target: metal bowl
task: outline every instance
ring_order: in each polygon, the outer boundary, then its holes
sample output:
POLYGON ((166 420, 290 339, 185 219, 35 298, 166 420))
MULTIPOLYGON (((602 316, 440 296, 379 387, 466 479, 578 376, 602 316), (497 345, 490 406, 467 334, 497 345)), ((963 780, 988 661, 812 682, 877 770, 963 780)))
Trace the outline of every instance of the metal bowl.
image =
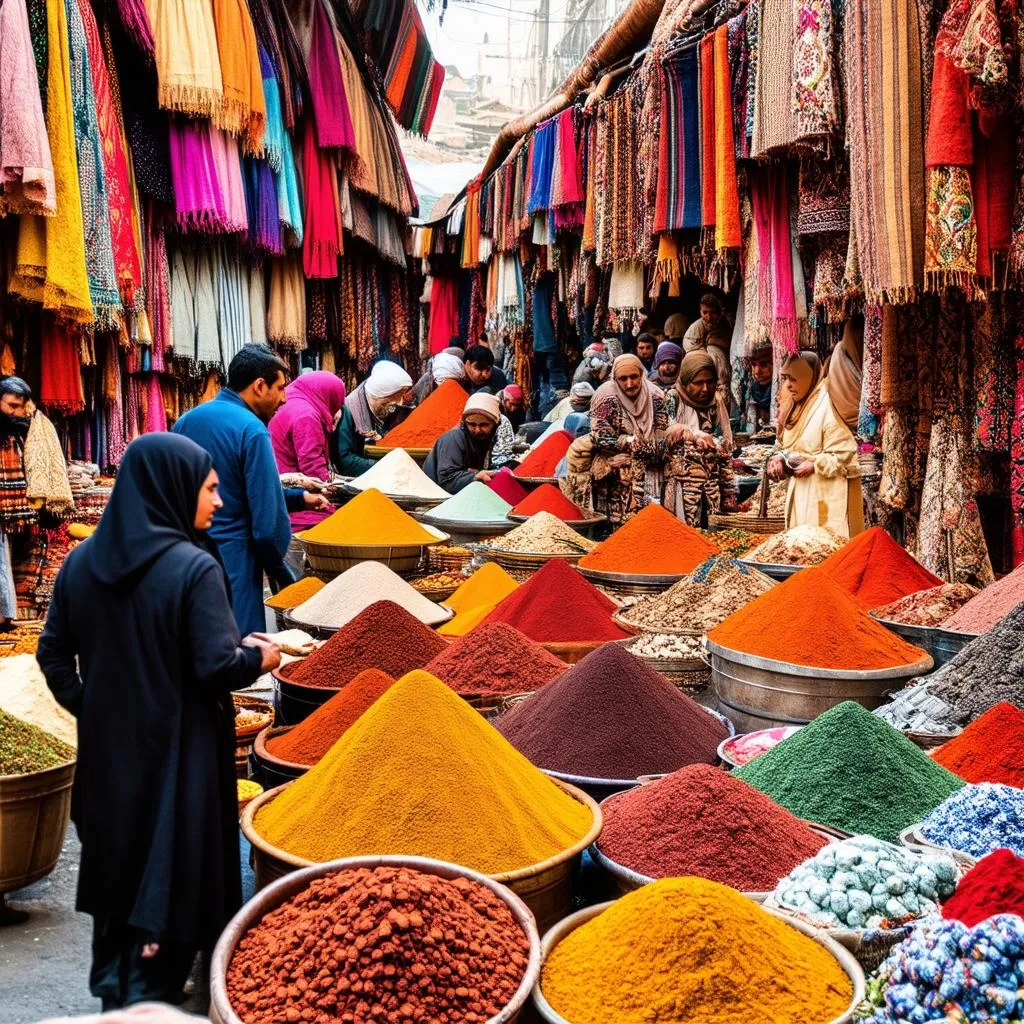
POLYGON ((754 562, 743 558, 736 559, 743 565, 757 570, 775 580, 782 581, 802 570, 811 566, 795 564, 779 564, 754 562))
MULTIPOLYGON (((573 528, 579 530, 592 528, 598 524, 607 521, 607 516, 603 514, 597 514, 580 519, 569 519, 561 520, 565 525, 573 528)), ((522 523, 528 521, 532 516, 517 514, 509 512, 506 518, 515 523, 522 523)))
POLYGON ((941 667, 953 660, 966 646, 982 634, 975 634, 944 629, 940 627, 935 629, 932 639, 931 651, 935 659, 936 668, 941 667))
POLYGON ((907 827, 901 832, 899 838, 900 843, 909 849, 932 854, 941 853, 952 857, 959 865, 968 870, 978 862, 978 858, 954 848, 942 846, 924 837, 920 830, 920 824, 907 827))
MULTIPOLYGON (((365 445, 364 452, 367 457, 373 459, 379 459, 390 453, 394 448, 377 445, 365 445)), ((416 462, 422 464, 426 459, 432 449, 430 448, 416 448, 406 447, 405 450, 416 462)))
MULTIPOLYGON (((446 501, 449 496, 429 498, 406 495, 400 495, 381 492, 394 503, 404 510, 427 509, 435 507, 446 501)), ((344 493, 353 497, 362 494, 364 490, 353 486, 350 482, 340 482, 337 487, 344 493)))

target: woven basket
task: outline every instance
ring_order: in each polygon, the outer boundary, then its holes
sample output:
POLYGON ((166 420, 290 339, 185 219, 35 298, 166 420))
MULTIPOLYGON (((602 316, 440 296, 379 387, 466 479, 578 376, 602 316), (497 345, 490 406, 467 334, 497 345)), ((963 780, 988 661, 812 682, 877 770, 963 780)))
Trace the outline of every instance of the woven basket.
POLYGON ((418 593, 432 601, 440 603, 444 601, 453 594, 458 588, 459 584, 440 586, 428 586, 424 585, 426 577, 418 579, 413 579, 409 580, 410 584, 418 593))
POLYGON ((233 701, 236 712, 243 710, 251 712, 259 716, 253 723, 240 728, 236 727, 235 765, 237 778, 248 779, 249 757, 255 738, 260 731, 274 723, 274 708, 270 701, 233 693, 233 701))
POLYGON ((763 534, 777 534, 785 531, 786 527, 784 517, 771 517, 763 518, 747 513, 733 513, 731 514, 719 514, 709 516, 709 526, 718 529, 739 529, 750 533, 763 534))
POLYGON ((467 548, 461 549, 466 553, 452 554, 441 553, 437 548, 431 547, 427 553, 426 565, 430 573, 448 571, 459 572, 473 559, 473 552, 467 548))

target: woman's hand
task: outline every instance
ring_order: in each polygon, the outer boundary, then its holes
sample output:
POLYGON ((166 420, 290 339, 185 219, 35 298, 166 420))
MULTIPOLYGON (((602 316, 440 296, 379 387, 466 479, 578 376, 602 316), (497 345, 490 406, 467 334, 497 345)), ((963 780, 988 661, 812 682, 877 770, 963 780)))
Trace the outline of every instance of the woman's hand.
POLYGON ((711 450, 717 447, 716 441, 712 435, 699 430, 694 436, 694 440, 699 448, 711 450))
POLYGON ((814 462, 812 460, 804 459, 792 470, 794 476, 798 478, 805 478, 814 474, 815 470, 814 462))
POLYGON ((281 654, 279 646, 262 633, 254 633, 242 639, 242 646, 258 649, 261 653, 261 672, 265 673, 278 668, 281 662, 281 654))
POLYGON ((782 480, 785 476, 786 472, 786 464, 782 455, 775 455, 769 460, 767 468, 767 474, 770 479, 776 481, 782 480))
POLYGON ((665 433, 665 439, 670 444, 674 444, 680 442, 687 442, 693 439, 692 433, 684 424, 674 423, 669 425, 665 433))
POLYGON ((306 508, 313 511, 322 511, 327 509, 330 503, 325 495, 306 491, 303 496, 303 501, 306 508))

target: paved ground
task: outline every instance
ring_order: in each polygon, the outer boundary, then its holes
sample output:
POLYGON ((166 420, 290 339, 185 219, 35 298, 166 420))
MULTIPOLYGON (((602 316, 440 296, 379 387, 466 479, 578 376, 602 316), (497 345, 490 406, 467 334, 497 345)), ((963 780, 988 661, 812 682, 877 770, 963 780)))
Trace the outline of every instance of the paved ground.
MULTIPOLYGON (((3 1024, 31 1024, 49 1017, 97 1012, 100 1004, 90 996, 87 983, 90 958, 91 918, 75 912, 74 905, 80 848, 73 829, 70 825, 60 861, 51 876, 30 887, 8 895, 9 906, 31 913, 28 922, 20 925, 0 928, 0 1020, 3 1024)), ((246 899, 253 894, 253 880, 247 864, 248 847, 242 840, 243 892, 246 899)), ((182 1007, 195 1012, 206 1012, 200 994, 182 1007)))

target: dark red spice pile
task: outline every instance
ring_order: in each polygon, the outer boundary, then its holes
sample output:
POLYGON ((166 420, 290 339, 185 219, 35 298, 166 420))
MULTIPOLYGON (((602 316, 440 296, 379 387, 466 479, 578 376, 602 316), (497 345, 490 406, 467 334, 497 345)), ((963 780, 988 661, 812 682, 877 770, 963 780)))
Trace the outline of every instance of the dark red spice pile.
POLYGON ((818 852, 828 840, 760 792, 722 769, 703 765, 689 765, 658 781, 617 795, 603 804, 604 821, 599 843, 600 851, 621 865, 652 878, 699 876, 748 892, 768 892, 795 867, 818 852))
POLYGON ((562 559, 552 558, 525 583, 502 601, 483 623, 505 623, 512 626, 532 640, 541 643, 569 643, 624 639, 629 635, 612 622, 611 617, 618 606, 562 559))
POLYGON ((502 623, 482 625, 455 641, 425 666, 425 670, 444 682, 459 694, 465 696, 502 696, 532 692, 556 678, 566 670, 566 664, 515 629, 502 623))
POLYGON ((944 919, 957 920, 971 928, 996 913, 1024 916, 1024 861, 1006 849, 998 849, 980 860, 961 880, 952 896, 942 905, 941 912, 944 919))
POLYGON ((522 982, 529 956, 529 941, 506 903, 487 887, 463 878, 448 880, 408 868, 383 867, 337 871, 321 878, 265 916, 241 940, 231 960, 226 979, 229 1001, 244 1024, 280 1024, 284 1022, 401 1022, 405 1024, 488 1021, 506 1007, 522 982))
POLYGON ((283 678, 305 686, 323 688, 341 688, 366 668, 377 668, 396 679, 415 669, 421 668, 447 646, 443 639, 394 602, 381 600, 365 609, 330 638, 325 644, 306 659, 294 662, 280 671, 283 678))
POLYGON ((724 724, 620 645, 607 643, 567 670, 560 678, 506 712, 495 724, 511 743, 540 768, 578 776, 609 779, 633 779, 641 775, 667 773, 692 763, 715 763, 718 744, 729 734, 724 724))

